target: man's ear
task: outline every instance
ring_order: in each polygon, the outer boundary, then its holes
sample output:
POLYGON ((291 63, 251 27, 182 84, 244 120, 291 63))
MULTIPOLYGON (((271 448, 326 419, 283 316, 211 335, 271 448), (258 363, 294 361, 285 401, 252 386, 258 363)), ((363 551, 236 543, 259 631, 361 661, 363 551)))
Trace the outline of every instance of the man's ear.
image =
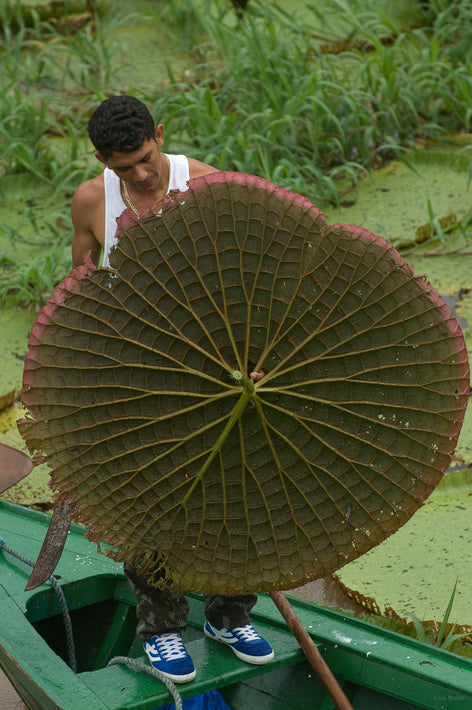
POLYGON ((106 158, 99 153, 97 152, 95 152, 95 157, 101 162, 106 165, 107 165, 108 162, 106 158))
POLYGON ((159 124, 156 126, 155 133, 155 137, 157 144, 159 148, 163 146, 164 140, 164 128, 163 124, 159 124))

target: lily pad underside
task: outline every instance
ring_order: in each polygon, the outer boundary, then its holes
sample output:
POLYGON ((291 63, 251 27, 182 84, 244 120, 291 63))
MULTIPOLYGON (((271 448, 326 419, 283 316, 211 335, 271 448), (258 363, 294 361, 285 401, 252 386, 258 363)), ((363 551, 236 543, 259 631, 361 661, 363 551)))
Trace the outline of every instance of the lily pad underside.
POLYGON ((405 523, 433 490, 450 462, 460 430, 469 388, 467 355, 460 328, 435 290, 408 265, 386 241, 356 226, 328 225, 320 211, 305 199, 253 176, 217 172, 194 181, 187 192, 167 199, 160 216, 146 212, 136 224, 128 210, 121 219, 121 238, 110 259, 112 270, 81 267, 60 285, 33 327, 24 373, 23 402, 30 412, 20 427, 30 449, 49 464, 58 500, 75 506, 74 518, 88 526, 90 540, 111 543, 106 553, 123 562, 139 557, 142 570, 156 561, 167 571, 167 581, 182 590, 230 594, 293 588, 335 570, 379 543, 405 523))

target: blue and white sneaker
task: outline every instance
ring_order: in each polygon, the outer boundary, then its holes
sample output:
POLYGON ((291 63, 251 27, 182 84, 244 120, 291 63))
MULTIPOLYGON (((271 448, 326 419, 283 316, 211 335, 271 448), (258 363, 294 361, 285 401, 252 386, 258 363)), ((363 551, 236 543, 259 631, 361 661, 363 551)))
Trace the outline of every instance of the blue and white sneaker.
POLYGON ((226 628, 224 627, 219 629, 211 625, 207 620, 204 626, 204 632, 206 636, 230 647, 238 658, 246 662, 254 664, 265 664, 270 662, 274 658, 274 653, 269 643, 256 632, 252 625, 247 625, 243 627, 226 628))
POLYGON ((149 658, 152 666, 161 672, 175 683, 185 683, 195 679, 196 671, 192 660, 186 649, 181 636, 176 633, 166 633, 161 635, 157 635, 152 637, 143 643, 144 649, 149 658))

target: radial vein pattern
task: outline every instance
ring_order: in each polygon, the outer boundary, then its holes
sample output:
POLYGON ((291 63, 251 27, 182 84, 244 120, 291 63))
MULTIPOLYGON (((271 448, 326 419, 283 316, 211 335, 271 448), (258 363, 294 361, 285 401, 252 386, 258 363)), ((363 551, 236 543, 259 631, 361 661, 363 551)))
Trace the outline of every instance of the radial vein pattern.
POLYGON ((435 290, 409 267, 389 244, 361 228, 327 224, 322 214, 307 200, 255 177, 217 172, 195 181, 187 193, 168 200, 161 215, 149 214, 135 224, 125 213, 119 243, 110 260, 113 271, 81 269, 60 285, 33 327, 25 368, 23 398, 29 414, 19 426, 30 448, 48 461, 58 499, 75 504, 75 517, 88 527, 90 539, 111 543, 116 560, 160 561, 172 583, 184 590, 233 594, 293 587, 332 571, 371 548, 406 522, 438 482, 454 451, 464 414, 469 384, 466 350, 458 325, 435 290), (249 374, 262 371, 265 375, 257 381, 249 374))

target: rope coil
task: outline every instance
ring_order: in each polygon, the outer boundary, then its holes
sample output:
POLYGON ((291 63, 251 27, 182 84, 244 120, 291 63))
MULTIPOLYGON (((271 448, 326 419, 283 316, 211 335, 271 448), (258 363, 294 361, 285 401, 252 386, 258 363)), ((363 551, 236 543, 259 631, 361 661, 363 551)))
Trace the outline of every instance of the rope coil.
POLYGON ((121 656, 117 656, 109 661, 108 666, 119 664, 125 665, 132 670, 136 672, 145 672, 161 681, 167 688, 171 694, 175 703, 176 710, 182 710, 182 699, 174 683, 169 678, 156 668, 147 665, 136 659, 121 656))

